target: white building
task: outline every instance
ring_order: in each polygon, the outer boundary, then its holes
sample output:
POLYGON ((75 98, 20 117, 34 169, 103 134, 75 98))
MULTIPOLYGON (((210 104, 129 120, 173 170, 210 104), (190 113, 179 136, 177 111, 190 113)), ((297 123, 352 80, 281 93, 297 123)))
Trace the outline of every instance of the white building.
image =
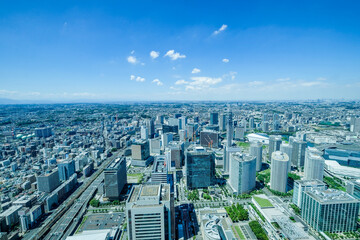
POLYGON ((315 148, 309 147, 308 147, 305 154, 304 175, 305 175, 304 179, 308 180, 315 179, 323 180, 324 168, 324 159, 322 156, 322 152, 321 152, 315 148))
POLYGON ((288 155, 287 154, 280 151, 276 151, 272 153, 271 158, 271 167, 270 184, 270 188, 273 190, 285 193, 287 192, 287 183, 289 164, 290 164, 288 155))
POLYGON ((233 194, 241 194, 249 192, 255 188, 256 178, 256 157, 250 155, 246 155, 238 153, 231 153, 230 156, 230 172, 229 176, 230 184, 233 190, 233 194))
POLYGON ((250 155, 255 156, 256 158, 256 171, 260 171, 262 167, 262 152, 263 144, 260 142, 252 142, 250 146, 250 155))

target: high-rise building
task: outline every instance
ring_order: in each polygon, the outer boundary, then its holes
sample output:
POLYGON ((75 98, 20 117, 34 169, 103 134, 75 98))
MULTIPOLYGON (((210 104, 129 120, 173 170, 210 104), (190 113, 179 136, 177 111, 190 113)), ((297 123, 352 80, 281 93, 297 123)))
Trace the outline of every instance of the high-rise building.
POLYGON ((222 113, 221 115, 220 113, 219 122, 219 127, 220 131, 225 131, 226 129, 226 114, 222 113))
POLYGON ((147 162, 146 162, 150 155, 149 143, 148 140, 141 140, 143 141, 138 141, 133 143, 131 147, 132 153, 132 164, 135 165, 140 166, 144 166, 148 164, 147 162))
POLYGON ((305 154, 304 173, 304 179, 310 180, 313 179, 323 180, 324 168, 324 159, 322 156, 322 152, 321 152, 315 148, 309 146, 306 150, 305 154))
POLYGON ((210 125, 218 125, 219 121, 219 117, 218 112, 210 112, 210 125))
POLYGON ((141 138, 141 139, 146 140, 149 138, 149 129, 145 126, 141 126, 140 132, 141 138))
MULTIPOLYGON (((146 122, 146 127, 148 131, 148 136, 151 138, 153 138, 155 133, 155 127, 153 119, 147 119, 146 122)), ((143 139, 145 139, 144 137, 143 139)))
POLYGON ((278 151, 280 150, 280 146, 282 142, 282 137, 279 135, 271 135, 269 138, 269 157, 271 157, 273 152, 278 151))
POLYGON ((232 153, 241 152, 241 148, 237 147, 231 147, 225 146, 223 152, 223 157, 224 171, 225 173, 229 173, 230 169, 230 154, 232 153))
POLYGON ((256 159, 256 171, 260 171, 262 167, 262 146, 263 146, 261 142, 252 142, 250 146, 250 155, 254 156, 256 159))
POLYGON ((204 147, 218 148, 219 146, 219 133, 216 131, 207 130, 205 131, 201 131, 200 134, 200 145, 204 147))
POLYGON ((75 172, 75 164, 74 160, 64 160, 58 163, 58 169, 59 177, 61 181, 65 181, 69 179, 75 172))
POLYGON ((178 123, 179 127, 179 130, 186 129, 187 121, 187 117, 185 116, 181 117, 179 119, 179 125, 178 123))
POLYGON ((291 164, 298 167, 302 167, 304 166, 305 156, 305 152, 307 145, 307 143, 306 142, 301 140, 295 139, 292 144, 293 147, 293 151, 291 160, 291 164))
MULTIPOLYGON (((287 143, 281 143, 280 147, 280 151, 287 154, 289 156, 289 160, 291 160, 290 158, 291 158, 292 154, 292 145, 291 145, 287 143)), ((289 172, 291 169, 291 161, 290 161, 289 168, 289 172)))
POLYGON ((359 133, 360 131, 360 118, 358 117, 353 117, 355 116, 351 117, 350 124, 350 131, 352 132, 359 133))
POLYGON ((302 197, 304 192, 313 189, 321 190, 325 190, 327 187, 325 183, 319 180, 315 179, 316 180, 297 180, 294 182, 293 197, 292 202, 298 206, 299 207, 301 207, 302 197))
POLYGON ((113 200, 119 200, 121 192, 123 188, 127 182, 127 177, 126 160, 124 156, 123 158, 119 158, 117 159, 113 162, 105 169, 104 170, 104 178, 105 196, 110 199, 113 200))
POLYGON ((209 149, 202 147, 191 146, 186 150, 185 154, 186 184, 189 189, 202 188, 208 187, 213 184, 215 173, 215 157, 213 151, 209 149))
POLYGON ((236 127, 235 130, 235 135, 234 139, 237 140, 244 140, 245 134, 245 128, 243 127, 236 127))
POLYGON ((161 140, 162 144, 161 147, 162 145, 162 150, 166 150, 165 149, 169 144, 169 143, 173 141, 173 134, 171 133, 163 133, 161 136, 161 140))
POLYGON ((153 239, 158 239, 162 240, 175 239, 175 222, 174 203, 173 194, 170 193, 170 184, 148 184, 144 185, 138 185, 133 187, 126 202, 126 208, 128 232, 128 240, 153 239))
POLYGON ((42 175, 37 176, 37 180, 38 190, 43 192, 50 193, 60 185, 59 174, 57 169, 50 172, 48 172, 42 175))
POLYGON ((231 153, 230 156, 230 166, 231 164, 229 176, 230 184, 233 190, 233 194, 241 194, 249 192, 255 188, 256 178, 256 157, 250 155, 246 155, 238 153, 231 153))
POLYGON ((271 167, 270 184, 270 188, 273 190, 280 192, 286 193, 287 191, 287 183, 289 166, 289 159, 288 155, 284 153, 279 151, 276 151, 272 153, 271 158, 271 167))
POLYGON ((301 217, 306 222, 315 230, 321 232, 331 232, 331 233, 356 231, 360 201, 349 194, 342 191, 334 189, 328 189, 326 190, 311 190, 304 192, 301 205, 301 217))
POLYGON ((249 119, 249 129, 254 129, 255 128, 255 124, 254 119, 255 118, 251 117, 249 119))
POLYGON ((227 130, 226 134, 227 140, 226 145, 224 148, 224 172, 229 173, 230 159, 230 157, 228 151, 230 149, 232 145, 233 135, 233 125, 232 112, 229 110, 227 113, 226 130, 227 130))
POLYGON ((269 122, 267 121, 263 121, 261 124, 262 131, 265 132, 269 132, 269 122))

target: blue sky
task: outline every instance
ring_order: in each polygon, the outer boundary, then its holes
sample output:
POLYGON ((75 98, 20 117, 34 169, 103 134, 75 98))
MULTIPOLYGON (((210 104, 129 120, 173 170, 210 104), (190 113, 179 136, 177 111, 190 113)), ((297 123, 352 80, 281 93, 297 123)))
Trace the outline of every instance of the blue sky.
POLYGON ((61 101, 166 100, 286 100, 330 98, 335 99, 360 99, 360 1, 45 1, 0 1, 0 98, 61 101))

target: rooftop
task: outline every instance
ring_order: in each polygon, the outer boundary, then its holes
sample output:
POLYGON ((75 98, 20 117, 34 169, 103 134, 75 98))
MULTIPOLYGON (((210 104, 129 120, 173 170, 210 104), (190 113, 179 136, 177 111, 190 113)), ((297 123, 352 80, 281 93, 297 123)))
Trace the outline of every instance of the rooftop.
POLYGON ((302 185, 305 186, 311 186, 326 185, 325 183, 317 179, 313 179, 315 180, 298 180, 294 181, 297 182, 302 185))
POLYGON ((358 200, 349 194, 345 192, 339 190, 333 189, 329 189, 325 190, 311 190, 305 193, 307 194, 314 198, 316 200, 321 203, 337 203, 342 202, 340 203, 355 202, 359 202, 359 200, 358 200))

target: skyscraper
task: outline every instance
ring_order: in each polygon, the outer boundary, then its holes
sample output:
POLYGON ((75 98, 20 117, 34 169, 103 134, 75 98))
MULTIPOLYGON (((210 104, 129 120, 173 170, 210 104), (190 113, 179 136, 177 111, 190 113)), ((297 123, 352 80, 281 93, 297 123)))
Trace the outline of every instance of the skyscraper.
POLYGON ((110 199, 113 200, 119 200, 121 191, 127 182, 127 178, 126 161, 125 157, 121 158, 119 158, 110 164, 108 168, 104 169, 104 178, 105 196, 110 199))
POLYGON ((250 146, 250 155, 254 156, 256 159, 256 171, 260 171, 262 167, 262 143, 260 142, 252 142, 250 146))
POLYGON ((311 190, 311 189, 324 190, 327 188, 327 185, 323 182, 319 180, 315 179, 316 180, 297 180, 294 182, 293 197, 292 202, 298 206, 299 207, 301 207, 302 199, 304 192, 311 190))
POLYGON ((323 180, 324 168, 324 159, 322 156, 322 152, 321 152, 315 148, 309 146, 306 150, 305 154, 304 173, 304 179, 310 180, 314 179, 323 180))
POLYGON ((146 140, 149 138, 149 129, 145 126, 141 126, 140 132, 141 138, 141 139, 146 140))
POLYGON ((217 112, 210 112, 210 125, 218 125, 219 121, 219 116, 217 112))
POLYGON ((306 142, 301 140, 295 139, 292 144, 293 148, 292 158, 291 160, 291 164, 298 167, 302 167, 304 166, 305 156, 305 152, 307 145, 307 143, 306 142))
POLYGON ((289 166, 288 168, 289 161, 289 157, 285 153, 278 151, 276 151, 272 153, 271 158, 271 167, 270 184, 270 188, 273 190, 285 193, 287 192, 287 186, 288 172, 289 166))
POLYGON ((59 177, 61 181, 65 181, 69 179, 75 172, 75 164, 74 160, 64 160, 59 163, 58 162, 58 167, 59 177))
POLYGON ((273 152, 278 151, 280 150, 280 146, 282 142, 282 139, 280 135, 271 135, 269 138, 269 157, 271 158, 273 152))
POLYGON ((153 138, 155 133, 155 127, 153 119, 147 119, 146 122, 146 127, 148 131, 148 136, 151 138, 153 138))
POLYGON ((282 143, 280 146, 280 151, 287 154, 289 158, 290 163, 289 166, 289 172, 291 169, 291 160, 292 152, 293 148, 292 150, 292 145, 286 143, 282 143))
POLYGON ((246 155, 238 153, 231 153, 230 156, 230 171, 229 175, 230 179, 230 184, 233 190, 233 194, 241 194, 249 192, 255 188, 256 176, 256 157, 250 155, 246 155))
POLYGON ((208 187, 213 184, 215 173, 215 157, 213 151, 209 149, 202 147, 191 146, 186 150, 185 154, 186 184, 189 189, 201 188, 208 187))
POLYGON ((216 131, 207 130, 205 131, 201 131, 200 134, 200 145, 204 147, 218 148, 219 146, 219 133, 216 131))
POLYGON ((226 114, 222 113, 221 115, 220 113, 219 122, 219 127, 220 131, 225 131, 226 129, 226 114))
POLYGON ((136 166, 146 166, 148 163, 148 159, 150 155, 149 143, 148 140, 141 140, 143 141, 138 141, 133 143, 131 147, 132 157, 132 164, 136 166))
POLYGON ((170 193, 170 184, 148 184, 144 185, 138 185, 133 187, 126 202, 126 208, 128 232, 128 240, 147 239, 158 239, 162 240, 175 239, 175 225, 174 203, 173 194, 170 193))
POLYGON ((232 113, 230 109, 227 113, 227 119, 226 124, 227 134, 226 132, 227 140, 226 145, 224 148, 224 172, 229 173, 230 158, 228 152, 229 152, 229 148, 232 146, 233 134, 233 124, 232 113))

